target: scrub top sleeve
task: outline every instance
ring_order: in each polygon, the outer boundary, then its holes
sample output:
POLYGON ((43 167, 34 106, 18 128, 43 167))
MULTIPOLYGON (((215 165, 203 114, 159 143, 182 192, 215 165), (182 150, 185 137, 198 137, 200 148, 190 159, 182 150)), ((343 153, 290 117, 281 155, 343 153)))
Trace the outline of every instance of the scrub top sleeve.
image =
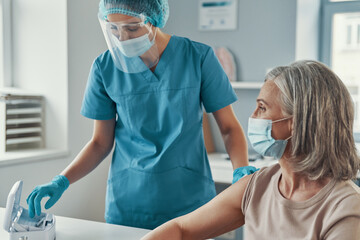
POLYGON ((102 75, 96 60, 95 60, 91 68, 86 88, 84 96, 80 113, 85 117, 97 120, 107 120, 112 119, 116 117, 116 105, 108 95, 104 86, 103 79, 102 75))
POLYGON ((206 54, 202 63, 201 70, 201 100, 207 113, 214 112, 223 108, 233 103, 238 99, 231 85, 229 80, 213 50, 209 48, 206 54))

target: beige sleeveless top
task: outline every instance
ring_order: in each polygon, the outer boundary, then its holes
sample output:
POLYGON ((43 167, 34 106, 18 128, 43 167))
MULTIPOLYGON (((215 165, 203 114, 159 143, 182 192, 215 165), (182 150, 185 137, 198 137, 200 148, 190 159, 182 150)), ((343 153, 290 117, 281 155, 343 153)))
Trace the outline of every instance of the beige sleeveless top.
POLYGON ((360 240, 360 188, 351 181, 340 181, 342 182, 331 181, 314 196, 306 201, 300 202, 295 202, 284 198, 280 193, 278 187, 278 183, 281 175, 280 164, 261 169, 252 176, 245 191, 242 203, 242 207, 245 218, 245 240, 280 239, 297 239, 306 240, 311 239, 360 240))

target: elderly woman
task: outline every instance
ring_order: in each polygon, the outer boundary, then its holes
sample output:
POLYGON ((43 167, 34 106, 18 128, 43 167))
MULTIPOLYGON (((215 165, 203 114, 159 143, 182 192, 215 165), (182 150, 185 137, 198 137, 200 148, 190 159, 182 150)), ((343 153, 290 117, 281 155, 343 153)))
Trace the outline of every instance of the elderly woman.
POLYGON ((360 160, 357 155, 353 135, 354 110, 350 95, 343 83, 331 70, 321 63, 313 61, 300 61, 285 67, 277 67, 269 73, 257 99, 257 106, 249 121, 249 139, 255 150, 264 155, 278 157, 280 163, 261 169, 255 173, 245 177, 224 191, 207 204, 193 212, 168 222, 146 235, 143 239, 202 239, 211 238, 239 227, 245 224, 245 239, 360 239, 360 189, 350 180, 355 178, 360 166, 360 160))

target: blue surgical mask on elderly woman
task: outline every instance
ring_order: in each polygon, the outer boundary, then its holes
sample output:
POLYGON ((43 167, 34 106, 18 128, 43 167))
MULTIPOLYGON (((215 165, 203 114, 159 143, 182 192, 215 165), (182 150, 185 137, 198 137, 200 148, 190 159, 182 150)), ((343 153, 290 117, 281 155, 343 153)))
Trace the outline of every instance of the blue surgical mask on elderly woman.
POLYGON ((275 140, 271 135, 272 123, 283 121, 288 119, 292 117, 285 118, 274 121, 267 119, 249 118, 248 127, 248 137, 252 146, 255 150, 257 152, 263 156, 273 157, 276 159, 280 159, 283 154, 286 147, 288 141, 292 136, 284 140, 275 140))

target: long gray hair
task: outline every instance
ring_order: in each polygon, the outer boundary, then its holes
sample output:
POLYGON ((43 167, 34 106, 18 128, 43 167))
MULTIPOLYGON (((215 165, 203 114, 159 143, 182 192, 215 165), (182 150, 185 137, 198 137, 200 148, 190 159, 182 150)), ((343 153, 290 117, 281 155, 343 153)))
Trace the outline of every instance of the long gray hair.
POLYGON ((337 180, 346 180, 355 178, 360 166, 360 159, 357 154, 353 134, 354 108, 349 92, 338 76, 322 63, 314 61, 299 61, 287 66, 281 66, 274 69, 266 75, 266 81, 272 79, 279 88, 281 92, 281 103, 284 116, 293 116, 293 134, 291 140, 291 152, 292 158, 288 159, 294 171, 305 174, 312 180, 320 179, 324 177, 331 177, 337 180))

